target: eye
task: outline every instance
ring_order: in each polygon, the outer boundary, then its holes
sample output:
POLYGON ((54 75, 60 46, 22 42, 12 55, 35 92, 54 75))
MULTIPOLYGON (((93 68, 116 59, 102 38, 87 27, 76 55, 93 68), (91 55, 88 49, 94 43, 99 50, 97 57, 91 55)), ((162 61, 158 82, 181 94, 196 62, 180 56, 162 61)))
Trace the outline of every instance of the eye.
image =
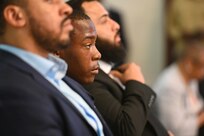
POLYGON ((101 18, 100 22, 101 24, 105 24, 108 20, 108 16, 103 16, 105 17, 101 18))
POLYGON ((91 39, 93 38, 89 38, 87 39, 82 43, 84 44, 82 44, 85 49, 89 49, 93 46, 95 46, 95 40, 91 39))
POLYGON ((92 45, 93 44, 86 44, 85 47, 86 49, 90 49, 92 45))
POLYGON ((53 3, 53 0, 45 0, 45 2, 52 3, 53 3))

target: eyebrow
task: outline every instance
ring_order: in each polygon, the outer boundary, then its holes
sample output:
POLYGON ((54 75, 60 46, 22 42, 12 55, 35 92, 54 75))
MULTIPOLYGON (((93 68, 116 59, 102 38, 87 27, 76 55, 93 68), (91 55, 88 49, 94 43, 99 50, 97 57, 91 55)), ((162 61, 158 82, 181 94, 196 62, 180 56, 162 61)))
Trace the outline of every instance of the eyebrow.
MULTIPOLYGON (((85 37, 82 41, 86 40, 87 39, 95 39, 95 36, 93 35, 87 35, 89 36, 85 36, 85 37)), ((97 39, 97 36, 96 37, 97 39)))
POLYGON ((103 15, 99 17, 99 21, 101 18, 108 17, 109 17, 109 13, 105 13, 107 14, 103 14, 103 15))

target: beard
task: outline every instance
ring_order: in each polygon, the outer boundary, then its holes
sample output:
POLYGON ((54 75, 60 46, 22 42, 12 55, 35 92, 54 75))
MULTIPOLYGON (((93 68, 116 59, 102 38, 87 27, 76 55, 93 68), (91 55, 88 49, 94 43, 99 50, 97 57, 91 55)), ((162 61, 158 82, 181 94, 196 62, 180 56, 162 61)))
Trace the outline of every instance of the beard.
POLYGON ((63 20, 60 26, 61 30, 59 34, 57 35, 55 34, 54 36, 53 32, 47 29, 37 21, 36 20, 36 19, 31 16, 33 15, 30 15, 29 18, 29 26, 31 34, 33 37, 35 41, 40 47, 49 52, 55 52, 59 50, 67 48, 70 43, 69 39, 69 34, 67 34, 67 38, 68 37, 66 40, 60 40, 60 36, 62 32, 62 28, 63 24, 68 18, 68 17, 63 20))
POLYGON ((114 63, 115 65, 119 65, 123 63, 124 63, 125 60, 127 55, 126 50, 122 44, 120 42, 120 45, 116 45, 106 40, 99 37, 98 37, 96 41, 96 46, 99 51, 101 54, 102 55, 101 60, 102 60, 109 63, 114 63))

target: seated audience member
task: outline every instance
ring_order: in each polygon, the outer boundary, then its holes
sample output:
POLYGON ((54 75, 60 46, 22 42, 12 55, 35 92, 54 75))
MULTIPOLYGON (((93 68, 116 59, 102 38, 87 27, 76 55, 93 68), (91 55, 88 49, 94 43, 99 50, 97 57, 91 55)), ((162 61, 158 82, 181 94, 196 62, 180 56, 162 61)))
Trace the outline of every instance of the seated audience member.
POLYGON ((127 51, 128 47, 128 42, 125 31, 125 27, 123 26, 125 26, 123 22, 124 21, 123 14, 122 16, 121 11, 115 8, 110 5, 109 6, 108 0, 99 0, 99 2, 103 4, 108 11, 109 13, 110 18, 117 22, 120 26, 120 32, 121 42, 124 44, 122 44, 125 48, 127 51))
POLYGON ((204 122, 203 101, 198 91, 198 80, 204 77, 204 44, 201 40, 199 33, 195 33, 190 36, 186 39, 184 39, 184 45, 182 49, 178 55, 177 61, 169 66, 163 71, 154 85, 154 88, 157 94, 156 106, 156 112, 160 120, 164 125, 164 126, 175 134, 175 136, 197 136, 199 128, 204 126, 204 122))
POLYGON ((66 48, 69 44, 70 39, 69 34, 73 29, 69 16, 72 12, 72 8, 62 0, 0 0, 0 64, 0 136, 111 136, 111 133, 95 107, 92 100, 81 85, 69 78, 65 76, 67 65, 63 60, 52 55, 50 53, 66 48))
POLYGON ((69 67, 67 74, 69 76, 77 81, 82 84, 85 84, 93 82, 96 74, 98 74, 99 67, 98 62, 98 61, 101 57, 101 55, 97 49, 95 45, 97 35, 94 24, 93 23, 89 17, 82 12, 78 11, 74 11, 70 17, 72 20, 72 24, 74 28, 74 29, 70 34, 70 46, 64 50, 59 51, 59 56, 65 60, 68 63, 69 67))
MULTIPOLYGON (((97 0, 87 1, 82 1, 82 6, 86 14, 90 16, 95 25, 98 35, 96 45, 99 50, 102 54, 102 61, 99 62, 100 64, 99 74, 96 77, 95 81, 91 84, 89 86, 85 86, 94 98, 96 106, 99 110, 115 135, 118 136, 167 136, 168 134, 164 128, 150 112, 151 106, 154 101, 155 96, 153 91, 149 87, 144 84, 144 79, 139 67, 133 63, 128 64, 124 64, 119 67, 115 70, 110 73, 112 66, 125 58, 125 52, 121 45, 120 40, 119 32, 120 26, 108 16, 108 12, 104 8, 97 0)), ((80 7, 76 1, 69 1, 76 7, 80 7)), ((75 69, 83 70, 75 64, 75 69)), ((82 77, 73 77, 74 79, 78 79, 82 77)), ((77 48, 77 45, 72 45, 73 47, 77 48)), ((72 74, 68 72, 69 76, 72 74)))

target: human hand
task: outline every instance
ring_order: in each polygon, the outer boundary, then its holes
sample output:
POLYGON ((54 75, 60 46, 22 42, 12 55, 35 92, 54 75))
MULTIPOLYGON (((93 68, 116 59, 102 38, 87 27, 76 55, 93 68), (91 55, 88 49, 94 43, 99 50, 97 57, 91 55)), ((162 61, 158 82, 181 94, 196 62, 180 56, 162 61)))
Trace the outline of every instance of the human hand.
POLYGON ((174 134, 170 131, 168 131, 169 136, 174 136, 174 134))
POLYGON ((146 83, 145 82, 143 75, 141 71, 140 66, 139 66, 134 63, 130 63, 126 64, 123 64, 116 69, 118 70, 113 70, 109 73, 112 75, 115 77, 117 77, 124 85, 127 81, 131 80, 134 80, 138 81, 142 83, 146 83))

